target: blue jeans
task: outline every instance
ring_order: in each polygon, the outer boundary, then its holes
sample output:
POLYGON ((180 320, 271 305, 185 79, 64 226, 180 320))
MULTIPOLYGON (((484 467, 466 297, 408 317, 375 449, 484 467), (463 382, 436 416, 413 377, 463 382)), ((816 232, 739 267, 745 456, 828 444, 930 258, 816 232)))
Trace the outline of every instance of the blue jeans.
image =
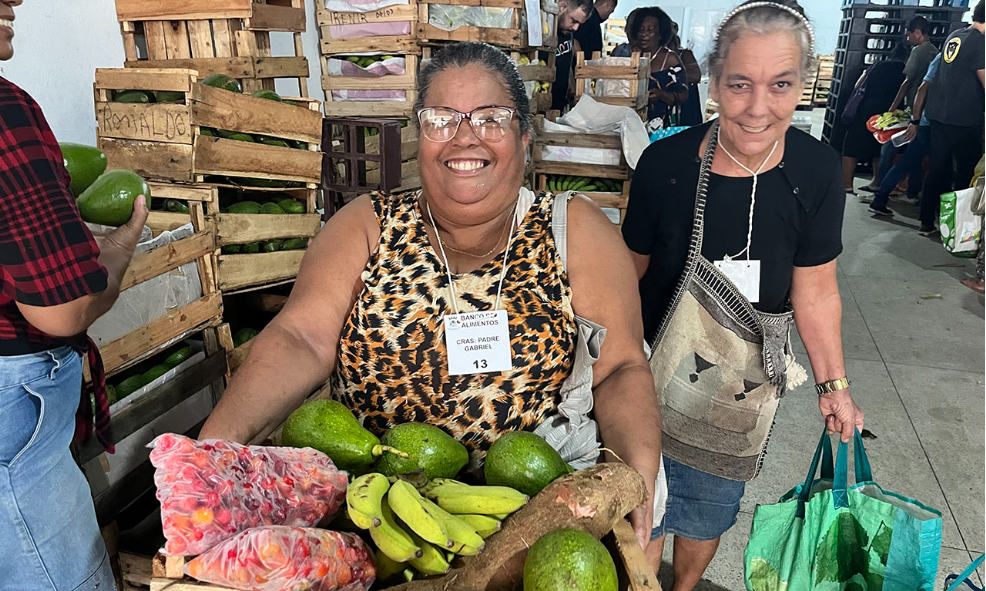
POLYGON ((0 591, 66 591, 85 590, 114 591, 116 587, 105 548, 97 523, 88 483, 70 453, 69 446, 75 430, 75 414, 79 404, 82 384, 82 362, 79 354, 66 346, 36 354, 0 357, 0 527, 0 591))
POLYGON ((719 538, 735 524, 746 483, 721 478, 687 466, 664 456, 663 463, 668 489, 665 514, 661 523, 651 531, 651 541, 670 534, 695 541, 711 541, 719 538))
POLYGON ((886 207, 891 193, 905 175, 909 175, 908 194, 913 197, 917 195, 922 184, 922 160, 927 155, 930 143, 930 126, 919 126, 917 134, 914 140, 903 147, 903 155, 896 165, 891 165, 894 156, 901 150, 894 147, 890 141, 884 144, 881 154, 880 170, 882 177, 871 206, 878 209, 882 209, 886 207))

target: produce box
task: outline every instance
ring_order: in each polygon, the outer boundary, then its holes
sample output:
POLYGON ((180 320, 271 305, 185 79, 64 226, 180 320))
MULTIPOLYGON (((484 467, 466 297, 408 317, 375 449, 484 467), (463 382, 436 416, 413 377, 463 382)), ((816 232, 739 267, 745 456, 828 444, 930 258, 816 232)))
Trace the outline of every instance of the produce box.
POLYGON ((110 168, 130 168, 150 180, 201 183, 208 177, 288 181, 315 188, 320 178, 321 113, 319 101, 290 98, 278 102, 201 84, 197 70, 184 69, 97 69, 95 76, 95 109, 97 124, 98 147, 106 153, 110 168), (134 94, 146 96, 148 102, 119 102, 134 100, 134 94), (149 93, 166 99, 170 102, 150 102, 149 93))
POLYGON ((203 75, 221 73, 240 80, 245 90, 249 92, 260 89, 275 90, 274 81, 278 78, 295 78, 298 82, 300 96, 307 97, 308 64, 303 52, 302 35, 306 28, 304 0, 184 0, 180 3, 169 0, 116 0, 117 15, 121 25, 126 59, 125 66, 129 68, 187 68, 197 70, 203 75), (270 31, 289 32, 293 34, 293 54, 285 56, 272 56, 270 31))
POLYGON ((631 181, 627 180, 603 179, 593 179, 580 176, 537 174, 537 191, 549 191, 555 193, 564 192, 568 186, 594 201, 613 222, 619 225, 623 223, 628 202, 631 181), (578 181, 585 178, 585 182, 580 185, 578 181))
POLYGON ((546 116, 535 116, 535 136, 533 152, 533 168, 535 172, 543 175, 561 175, 622 180, 628 180, 632 172, 625 159, 619 134, 593 134, 554 132, 547 129, 546 121, 553 121, 555 113, 546 116))
POLYGON ((518 64, 518 70, 525 84, 530 102, 531 113, 546 113, 551 107, 552 98, 551 87, 556 77, 556 56, 554 51, 539 51, 535 50, 526 52, 511 52, 510 56, 513 61, 518 64))
MULTIPOLYGON (((509 50, 529 49, 527 22, 528 17, 525 0, 418 0, 418 39, 420 43, 433 43, 468 41, 485 42, 509 50)), ((539 21, 542 29, 542 43, 536 47, 548 49, 556 48, 558 43, 558 4, 550 0, 541 0, 539 21)))
POLYGON ((325 3, 321 1, 316 2, 316 17, 319 28, 320 52, 325 56, 340 54, 414 54, 421 53, 416 38, 418 10, 417 0, 407 0, 406 2, 369 10, 361 10, 359 4, 354 3, 349 5, 339 2, 338 10, 331 10, 325 7, 325 3))
POLYGON ((648 102, 648 84, 650 76, 650 62, 638 52, 634 52, 629 58, 613 57, 603 58, 599 52, 594 52, 591 60, 585 60, 585 53, 578 53, 576 57, 575 78, 576 85, 575 92, 576 101, 584 94, 589 94, 595 101, 613 105, 630 107, 646 118, 648 102))
POLYGON ((323 57, 323 69, 322 86, 326 95, 325 111, 326 117, 398 117, 407 118, 412 116, 417 84, 418 56, 409 54, 395 56, 387 55, 364 56, 339 54, 323 57))

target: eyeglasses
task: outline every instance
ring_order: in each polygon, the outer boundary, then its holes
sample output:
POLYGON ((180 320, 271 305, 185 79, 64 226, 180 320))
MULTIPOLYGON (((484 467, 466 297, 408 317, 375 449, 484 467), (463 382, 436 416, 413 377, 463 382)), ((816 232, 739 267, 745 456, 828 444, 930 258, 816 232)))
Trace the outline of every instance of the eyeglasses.
POLYGON ((462 113, 448 107, 433 107, 425 108, 418 112, 418 119, 420 128, 427 139, 437 142, 446 142, 451 140, 456 134, 463 119, 468 119, 472 130, 478 138, 484 141, 493 142, 501 140, 505 135, 515 112, 513 108, 497 106, 484 106, 467 113, 462 113))

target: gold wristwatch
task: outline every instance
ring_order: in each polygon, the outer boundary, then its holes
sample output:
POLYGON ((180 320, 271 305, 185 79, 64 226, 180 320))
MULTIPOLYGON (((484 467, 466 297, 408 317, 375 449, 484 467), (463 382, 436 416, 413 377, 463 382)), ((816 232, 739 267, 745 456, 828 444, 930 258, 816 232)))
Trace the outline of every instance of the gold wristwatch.
POLYGON ((851 383, 847 376, 839 379, 826 381, 815 385, 817 394, 820 395, 836 392, 848 388, 851 383))

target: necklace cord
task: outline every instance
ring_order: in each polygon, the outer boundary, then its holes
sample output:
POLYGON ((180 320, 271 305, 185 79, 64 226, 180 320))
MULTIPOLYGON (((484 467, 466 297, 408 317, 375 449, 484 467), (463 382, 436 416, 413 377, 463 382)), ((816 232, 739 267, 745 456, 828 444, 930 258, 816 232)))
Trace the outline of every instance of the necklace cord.
POLYGON ((726 255, 724 259, 727 261, 735 259, 746 253, 747 261, 749 261, 751 256, 751 250, 753 226, 753 222, 758 176, 761 172, 774 153, 780 141, 775 141, 768 155, 755 172, 742 163, 732 155, 721 141, 721 126, 717 128, 717 141, 718 145, 731 160, 752 175, 752 183, 751 202, 749 214, 748 230, 746 246, 743 250, 733 256, 726 255))

